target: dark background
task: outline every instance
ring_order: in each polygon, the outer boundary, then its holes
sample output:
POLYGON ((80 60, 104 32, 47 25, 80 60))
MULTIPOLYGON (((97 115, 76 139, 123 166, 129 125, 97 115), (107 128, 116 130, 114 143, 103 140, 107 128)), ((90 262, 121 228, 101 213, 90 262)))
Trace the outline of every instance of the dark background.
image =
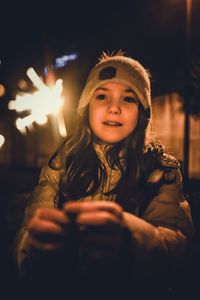
MULTIPOLYGON (((78 53, 79 57, 76 63, 76 78, 82 86, 91 66, 97 62, 97 57, 101 55, 102 51, 124 50, 126 54, 140 61, 152 74, 152 96, 173 92, 182 92, 185 82, 185 74, 188 70, 188 62, 200 57, 200 0, 192 0, 190 39, 188 43, 186 32, 186 0, 173 0, 107 1, 101 1, 49 1, 5 2, 0 5, 0 82, 6 86, 6 96, 0 100, 0 119, 8 113, 7 106, 8 100, 15 95, 19 78, 23 78, 28 67, 33 66, 41 75, 45 66, 52 63, 56 57, 74 52, 78 53)), ((8 296, 12 294, 12 289, 18 293, 18 281, 11 258, 10 251, 11 242, 15 232, 19 225, 25 202, 26 193, 29 193, 36 183, 39 170, 30 170, 25 172, 0 168, 1 206, 1 216, 3 231, 3 245, 1 249, 2 265, 1 272, 5 283, 4 287, 8 296), (11 200, 8 190, 13 192, 11 200)), ((196 281, 199 276, 198 261, 199 252, 195 249, 188 260, 188 267, 185 271, 184 285, 188 285, 187 292, 193 292, 196 288, 196 281)), ((179 292, 183 286, 179 281, 179 292)), ((198 198, 198 208, 200 198, 198 198)))
MULTIPOLYGON (((103 51, 110 51, 121 49, 128 54, 141 61, 151 71, 153 80, 153 95, 178 89, 181 82, 186 64, 186 0, 156 0, 124 1, 120 3, 116 1, 103 1, 58 1, 50 3, 43 1, 17 2, 2 4, 1 9, 1 45, 0 49, 1 61, 1 75, 10 89, 14 86, 15 82, 25 71, 31 65, 39 69, 54 58, 67 52, 78 51, 80 55, 80 60, 92 64, 96 61, 96 57, 103 51)), ((200 50, 199 16, 200 4, 199 0, 193 0, 192 4, 190 40, 191 56, 198 55, 200 50)), ((87 68, 81 71, 85 77, 87 68)))

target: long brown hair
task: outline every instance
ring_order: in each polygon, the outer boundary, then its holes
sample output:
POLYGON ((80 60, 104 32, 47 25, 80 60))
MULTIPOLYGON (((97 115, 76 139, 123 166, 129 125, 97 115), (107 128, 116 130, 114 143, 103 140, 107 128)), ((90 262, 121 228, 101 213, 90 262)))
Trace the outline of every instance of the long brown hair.
MULTIPOLYGON (((53 162, 57 155, 62 156, 62 167, 64 171, 60 181, 60 189, 59 206, 62 206, 63 202, 69 200, 76 200, 96 193, 102 191, 104 185, 106 181, 106 174, 105 167, 99 158, 94 148, 94 143, 99 143, 90 128, 88 120, 89 109, 87 107, 81 116, 77 116, 78 120, 76 127, 61 148, 55 154, 49 162, 50 166, 53 167, 52 160, 53 162)), ((121 172, 121 178, 115 188, 108 193, 112 194, 116 194, 117 201, 125 208, 129 210, 134 208, 137 201, 129 200, 133 198, 133 190, 136 195, 136 190, 147 177, 146 158, 145 151, 147 134, 147 130, 149 123, 149 112, 144 110, 142 106, 139 103, 139 116, 137 126, 130 136, 121 142, 109 147, 105 147, 105 156, 108 163, 111 168, 117 167, 121 172), (123 149, 125 163, 122 167, 119 153, 123 149)))

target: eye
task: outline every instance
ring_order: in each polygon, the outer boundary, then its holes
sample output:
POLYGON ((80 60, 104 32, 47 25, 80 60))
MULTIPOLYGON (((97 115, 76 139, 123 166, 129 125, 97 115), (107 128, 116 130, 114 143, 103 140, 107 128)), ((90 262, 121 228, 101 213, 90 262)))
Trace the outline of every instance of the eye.
POLYGON ((134 103, 138 104, 138 99, 130 96, 126 96, 125 98, 124 96, 124 101, 128 103, 134 103))
POLYGON ((97 94, 95 98, 99 100, 105 100, 107 98, 105 94, 98 94, 98 96, 97 94))

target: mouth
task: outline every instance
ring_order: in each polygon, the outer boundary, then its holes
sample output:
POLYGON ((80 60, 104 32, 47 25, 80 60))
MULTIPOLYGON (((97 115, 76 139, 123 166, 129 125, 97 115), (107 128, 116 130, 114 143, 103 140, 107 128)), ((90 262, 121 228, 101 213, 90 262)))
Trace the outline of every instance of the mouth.
POLYGON ((122 123, 114 121, 105 121, 104 120, 103 125, 108 126, 114 127, 118 127, 122 126, 122 123))

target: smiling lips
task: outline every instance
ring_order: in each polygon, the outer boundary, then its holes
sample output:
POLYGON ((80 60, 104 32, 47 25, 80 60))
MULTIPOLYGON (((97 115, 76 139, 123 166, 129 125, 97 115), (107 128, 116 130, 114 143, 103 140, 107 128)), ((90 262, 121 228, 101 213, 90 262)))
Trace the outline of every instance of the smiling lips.
POLYGON ((118 127, 122 126, 122 123, 121 123, 114 121, 105 121, 104 120, 103 125, 108 126, 114 127, 118 127))

